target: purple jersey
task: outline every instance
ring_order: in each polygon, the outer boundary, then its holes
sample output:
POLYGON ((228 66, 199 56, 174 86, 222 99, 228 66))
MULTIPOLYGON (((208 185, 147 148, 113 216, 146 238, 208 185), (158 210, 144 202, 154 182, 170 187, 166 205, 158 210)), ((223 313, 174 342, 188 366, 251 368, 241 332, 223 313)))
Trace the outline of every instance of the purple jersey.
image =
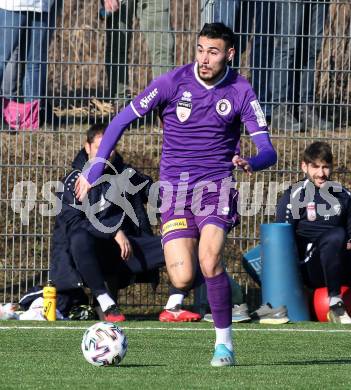
POLYGON ((144 92, 134 99, 131 105, 137 115, 141 116, 158 106, 160 110, 160 116, 164 126, 163 146, 160 170, 160 179, 169 181, 173 184, 178 183, 182 172, 189 173, 189 187, 202 180, 217 180, 229 176, 233 168, 232 160, 240 135, 240 125, 241 121, 245 123, 249 132, 267 131, 266 123, 256 97, 249 83, 241 76, 228 67, 224 77, 213 86, 208 86, 199 78, 197 70, 197 63, 183 66, 164 75, 155 80, 144 92))
MULTIPOLYGON (((193 188, 194 184, 203 180, 215 181, 230 176, 233 168, 232 159, 235 153, 240 137, 240 125, 243 121, 248 131, 254 138, 259 154, 249 160, 254 170, 262 169, 275 163, 276 155, 269 139, 267 125, 262 111, 252 88, 246 79, 228 67, 222 79, 212 86, 207 85, 198 77, 197 62, 180 67, 161 76, 152 82, 141 94, 137 96, 126 110, 113 119, 106 132, 98 153, 97 157, 107 158, 111 150, 120 137, 125 127, 135 119, 144 115, 158 107, 160 116, 163 122, 164 132, 160 172, 160 179, 175 184, 179 183, 181 173, 189 173, 189 189, 193 188)), ((90 183, 94 182, 101 174, 102 168, 93 168, 88 177, 90 183)))

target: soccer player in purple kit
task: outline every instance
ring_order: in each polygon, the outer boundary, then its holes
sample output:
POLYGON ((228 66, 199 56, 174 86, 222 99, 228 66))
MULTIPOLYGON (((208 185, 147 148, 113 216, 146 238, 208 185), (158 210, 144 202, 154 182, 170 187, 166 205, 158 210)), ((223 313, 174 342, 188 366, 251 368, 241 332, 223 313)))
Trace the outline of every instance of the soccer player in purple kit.
MULTIPOLYGON (((211 366, 230 366, 235 364, 232 340, 231 309, 231 289, 221 259, 227 233, 237 222, 238 217, 236 209, 237 194, 232 173, 233 166, 241 168, 250 175, 255 171, 264 169, 276 163, 277 155, 271 143, 265 118, 253 90, 248 81, 228 66, 235 53, 233 46, 234 33, 222 23, 205 24, 198 37, 195 63, 182 66, 163 75, 156 79, 120 113, 112 120, 106 131, 96 157, 107 159, 127 126, 134 120, 158 107, 164 128, 162 156, 160 165, 162 237, 168 274, 174 286, 186 290, 192 285, 198 260, 206 283, 209 302, 214 322, 216 337, 215 348, 211 366), (244 123, 257 148, 257 155, 249 158, 240 157, 235 152, 240 136, 240 123, 244 123)), ((95 181, 101 176, 105 164, 97 162, 86 175, 81 175, 76 187, 76 196, 81 200, 95 181)))

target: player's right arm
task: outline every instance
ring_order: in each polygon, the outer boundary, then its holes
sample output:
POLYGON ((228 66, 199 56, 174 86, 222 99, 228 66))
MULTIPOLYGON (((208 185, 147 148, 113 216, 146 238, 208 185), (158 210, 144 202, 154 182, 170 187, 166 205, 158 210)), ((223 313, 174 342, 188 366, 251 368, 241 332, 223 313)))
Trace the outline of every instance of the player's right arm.
POLYGON ((250 136, 257 148, 257 154, 249 158, 241 157, 239 158, 234 155, 233 164, 240 167, 250 175, 253 171, 263 170, 273 165, 277 162, 277 154, 271 142, 267 125, 264 115, 254 91, 245 79, 241 85, 243 89, 241 107, 241 120, 245 125, 250 136))
POLYGON ((96 158, 99 162, 93 163, 87 174, 83 172, 75 187, 77 198, 81 201, 90 189, 92 184, 102 175, 105 165, 104 161, 107 161, 112 151, 123 134, 124 130, 136 119, 142 117, 154 109, 161 104, 166 103, 171 93, 171 83, 168 74, 165 74, 156 79, 121 112, 116 115, 107 128, 105 132, 98 150, 96 158))

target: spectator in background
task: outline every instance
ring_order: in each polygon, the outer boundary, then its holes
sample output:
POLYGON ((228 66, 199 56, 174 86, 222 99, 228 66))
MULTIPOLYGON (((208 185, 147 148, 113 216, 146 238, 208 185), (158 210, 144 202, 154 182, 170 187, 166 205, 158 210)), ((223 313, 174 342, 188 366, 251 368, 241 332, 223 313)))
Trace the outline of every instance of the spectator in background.
POLYGON ((315 75, 317 58, 321 48, 325 21, 328 10, 328 0, 320 0, 312 2, 281 0, 276 4, 276 41, 275 46, 272 79, 273 113, 271 123, 272 127, 294 131, 301 131, 316 128, 326 130, 331 127, 331 123, 323 119, 322 111, 316 102, 316 94, 315 75))
POLYGON ((54 0, 43 0, 39 2, 34 2, 31 0, 0 0, 0 80, 3 80, 5 69, 10 60, 15 58, 14 51, 19 50, 17 58, 25 58, 24 73, 21 83, 23 92, 23 98, 17 94, 13 96, 12 92, 18 92, 18 88, 12 87, 10 91, 2 91, 2 108, 4 121, 13 129, 25 129, 36 130, 39 126, 39 108, 41 99, 46 81, 46 75, 49 35, 49 21, 51 8, 54 0), (24 41, 27 45, 20 45, 24 41), (25 49, 25 53, 21 52, 25 49))
POLYGON ((338 183, 330 181, 333 164, 333 156, 330 146, 324 142, 314 142, 305 149, 301 166, 306 178, 287 189, 278 202, 276 221, 282 223, 286 222, 294 227, 302 274, 306 285, 313 289, 326 286, 328 290, 329 300, 329 309, 328 318, 330 322, 346 324, 351 324, 351 319, 346 312, 344 303, 341 297, 341 289, 342 283, 351 284, 351 193, 338 183))
POLYGON ((22 64, 19 57, 20 50, 18 45, 12 53, 10 60, 7 63, 4 71, 3 76, 1 87, 2 92, 4 96, 19 96, 20 94, 19 88, 18 79, 22 73, 22 64))
POLYGON ((134 15, 140 20, 140 29, 144 36, 148 47, 149 63, 152 64, 152 77, 156 78, 169 69, 173 64, 174 37, 172 33, 166 32, 171 30, 170 23, 170 0, 103 0, 104 9, 100 10, 100 14, 106 16, 106 39, 105 58, 109 87, 109 96, 119 99, 118 106, 123 106, 131 97, 131 92, 129 88, 128 65, 128 50, 130 42, 133 19, 134 15))
MULTIPOLYGON (((214 22, 221 22, 232 28, 236 37, 235 47, 238 53, 245 53, 253 30, 253 35, 250 53, 251 83, 269 123, 271 114, 271 105, 272 93, 270 77, 273 58, 275 5, 275 1, 263 1, 259 0, 255 1, 239 0, 215 0, 211 3, 207 0, 203 0, 202 13, 204 18, 212 18, 214 22)), ((240 68, 240 62, 241 56, 238 55, 234 57, 233 64, 235 68, 240 68)))

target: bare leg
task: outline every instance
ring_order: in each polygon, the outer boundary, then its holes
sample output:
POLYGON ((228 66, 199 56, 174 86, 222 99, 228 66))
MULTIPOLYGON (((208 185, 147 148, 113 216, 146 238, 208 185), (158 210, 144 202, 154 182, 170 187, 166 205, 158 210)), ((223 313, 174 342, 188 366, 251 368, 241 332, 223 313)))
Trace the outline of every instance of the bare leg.
POLYGON ((164 246, 164 251, 166 264, 169 277, 172 283, 176 288, 184 290, 188 289, 192 285, 196 272, 197 250, 197 240, 190 238, 179 238, 167 242, 164 246))

